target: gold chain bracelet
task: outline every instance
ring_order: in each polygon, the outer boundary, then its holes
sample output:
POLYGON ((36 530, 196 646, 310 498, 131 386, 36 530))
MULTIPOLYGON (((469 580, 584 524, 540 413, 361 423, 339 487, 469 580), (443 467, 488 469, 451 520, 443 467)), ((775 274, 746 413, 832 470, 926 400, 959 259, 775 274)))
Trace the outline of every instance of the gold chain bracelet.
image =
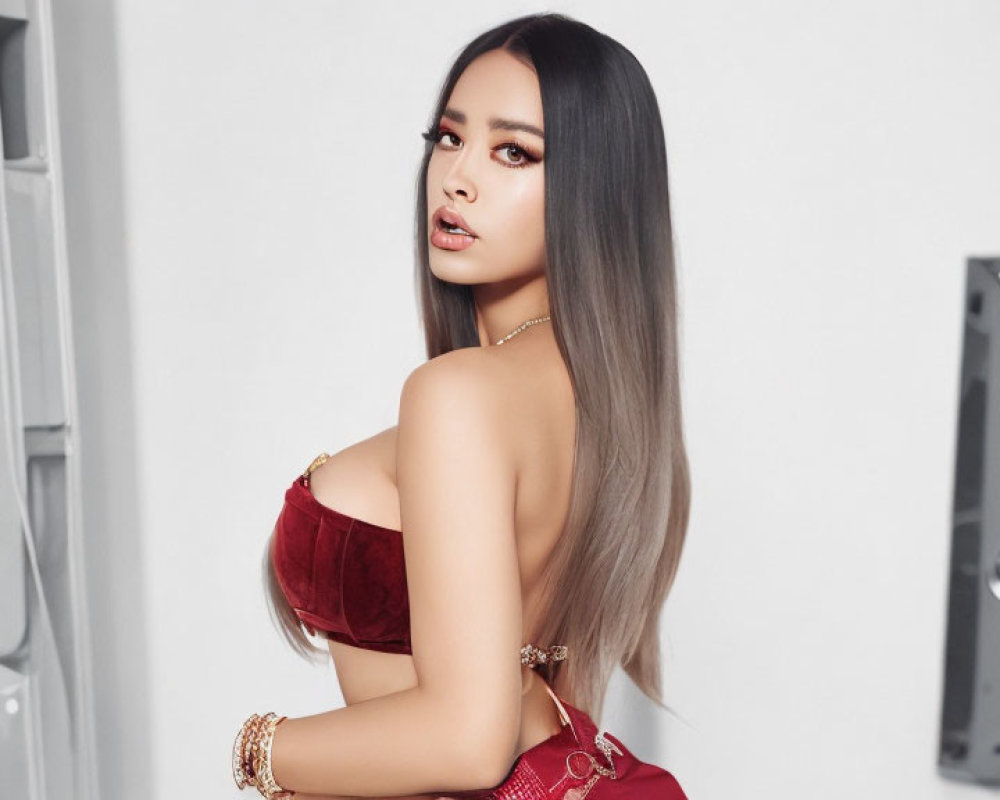
POLYGON ((283 716, 279 717, 273 712, 269 712, 262 717, 256 714, 251 715, 243 724, 234 742, 232 758, 233 775, 237 788, 241 790, 248 786, 256 787, 260 794, 269 800, 278 800, 282 798, 295 798, 295 792, 283 788, 276 783, 271 770, 271 751, 275 728, 288 717, 283 716))
POLYGON ((521 664, 524 665, 534 666, 538 664, 545 664, 551 661, 561 661, 567 659, 568 647, 565 645, 555 645, 545 648, 540 648, 530 643, 528 643, 522 646, 520 653, 521 664))

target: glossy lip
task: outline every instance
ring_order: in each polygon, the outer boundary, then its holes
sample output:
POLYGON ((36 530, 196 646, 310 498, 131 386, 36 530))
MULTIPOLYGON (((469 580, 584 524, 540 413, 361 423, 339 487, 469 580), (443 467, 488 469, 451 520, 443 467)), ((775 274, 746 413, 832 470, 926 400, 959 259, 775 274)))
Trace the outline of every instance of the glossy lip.
MULTIPOLYGON (((432 226, 438 229, 439 222, 443 221, 451 225, 460 227, 472 235, 473 238, 478 238, 476 232, 467 224, 462 216, 457 211, 441 205, 435 212, 432 218, 432 226)), ((463 235, 461 234, 449 234, 450 235, 463 235)))

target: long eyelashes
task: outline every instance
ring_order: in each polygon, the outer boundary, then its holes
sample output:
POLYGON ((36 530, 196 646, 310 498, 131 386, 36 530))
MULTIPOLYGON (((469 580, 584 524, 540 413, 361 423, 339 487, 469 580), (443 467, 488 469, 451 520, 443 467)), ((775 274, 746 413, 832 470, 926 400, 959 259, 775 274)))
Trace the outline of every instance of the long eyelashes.
MULTIPOLYGON (((501 160, 502 165, 509 168, 521 168, 538 162, 542 159, 535 155, 524 145, 516 140, 502 143, 497 149, 507 149, 520 153, 523 158, 520 162, 514 163, 501 160)), ((459 139, 457 135, 451 131, 441 129, 437 127, 432 127, 420 133, 422 138, 436 145, 440 142, 442 136, 447 135, 459 139)))

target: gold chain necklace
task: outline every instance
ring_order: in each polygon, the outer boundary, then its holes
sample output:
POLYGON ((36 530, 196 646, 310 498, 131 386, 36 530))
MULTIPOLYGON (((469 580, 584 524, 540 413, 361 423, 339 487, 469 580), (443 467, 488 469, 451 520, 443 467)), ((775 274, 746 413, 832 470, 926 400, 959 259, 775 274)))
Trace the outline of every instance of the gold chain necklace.
POLYGON ((532 325, 549 320, 552 317, 549 315, 545 315, 547 316, 530 319, 524 322, 516 328, 510 333, 498 340, 494 345, 501 345, 516 335, 532 325))

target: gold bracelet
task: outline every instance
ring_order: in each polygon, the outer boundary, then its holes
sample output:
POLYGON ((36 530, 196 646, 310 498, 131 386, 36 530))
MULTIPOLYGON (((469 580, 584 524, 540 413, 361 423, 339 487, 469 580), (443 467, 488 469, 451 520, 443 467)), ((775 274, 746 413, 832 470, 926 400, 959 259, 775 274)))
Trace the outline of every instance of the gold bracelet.
POLYGON ((286 717, 277 717, 272 711, 262 717, 257 714, 251 715, 243 724, 234 743, 233 754, 233 774, 238 790, 250 786, 257 788, 260 794, 269 800, 279 800, 283 798, 295 798, 295 792, 287 790, 277 784, 271 770, 271 752, 274 730, 286 717))
POLYGON ((232 763, 233 775, 238 789, 241 790, 247 786, 251 785, 251 777, 244 768, 246 761, 247 736, 249 728, 256 715, 250 717, 244 722, 237 735, 233 746, 232 763))
POLYGON ((259 783, 257 787, 260 794, 269 800, 294 797, 294 792, 282 788, 274 779, 271 768, 271 753, 274 731, 278 725, 288 717, 283 716, 279 718, 274 712, 268 712, 263 719, 254 768, 259 783))
POLYGON ((249 740, 247 752, 246 770, 251 777, 251 785, 255 788, 260 789, 260 778, 256 768, 261 741, 261 736, 265 722, 264 718, 256 714, 255 719, 250 728, 249 740))
POLYGON ((258 783, 253 767, 254 755, 259 728, 263 720, 259 715, 253 713, 244 723, 234 745, 234 778, 239 789, 249 786, 257 787, 258 783))

